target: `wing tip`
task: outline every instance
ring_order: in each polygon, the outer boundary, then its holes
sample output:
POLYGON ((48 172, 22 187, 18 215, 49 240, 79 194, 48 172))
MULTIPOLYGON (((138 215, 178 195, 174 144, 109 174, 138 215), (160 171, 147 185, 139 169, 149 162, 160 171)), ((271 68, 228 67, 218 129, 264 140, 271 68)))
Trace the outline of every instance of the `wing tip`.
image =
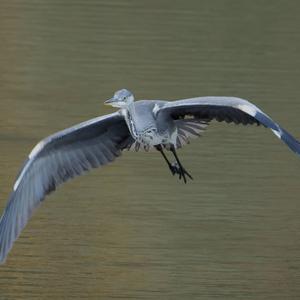
POLYGON ((300 155, 300 145, 299 141, 298 141, 290 134, 284 129, 281 129, 281 134, 280 139, 284 141, 292 151, 293 151, 297 154, 300 155))
POLYGON ((300 155, 300 144, 298 140, 294 138, 291 134, 275 122, 267 115, 261 111, 257 111, 255 117, 258 121, 268 128, 271 129, 274 134, 281 140, 294 152, 299 155, 300 155))
POLYGON ((300 145, 299 141, 294 138, 291 134, 284 129, 279 126, 278 127, 277 129, 272 129, 271 127, 272 132, 281 140, 294 152, 299 155, 300 155, 300 145))

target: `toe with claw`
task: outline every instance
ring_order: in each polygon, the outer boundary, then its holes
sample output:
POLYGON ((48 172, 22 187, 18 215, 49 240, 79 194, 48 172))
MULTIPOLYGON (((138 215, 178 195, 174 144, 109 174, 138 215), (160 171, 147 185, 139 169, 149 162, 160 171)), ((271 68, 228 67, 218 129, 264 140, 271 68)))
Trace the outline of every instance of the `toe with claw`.
POLYGON ((185 174, 186 175, 192 180, 193 180, 193 177, 182 167, 176 162, 175 162, 170 165, 170 169, 173 175, 177 174, 179 175, 179 179, 183 179, 185 183, 187 182, 186 178, 185 174))

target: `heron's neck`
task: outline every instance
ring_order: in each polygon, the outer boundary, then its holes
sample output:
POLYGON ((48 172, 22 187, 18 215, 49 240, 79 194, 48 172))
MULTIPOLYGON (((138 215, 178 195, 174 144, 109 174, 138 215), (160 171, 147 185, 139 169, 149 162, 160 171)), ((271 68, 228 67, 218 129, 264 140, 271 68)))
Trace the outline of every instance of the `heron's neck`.
POLYGON ((133 100, 131 103, 130 102, 126 108, 127 113, 128 113, 133 120, 136 119, 136 111, 135 106, 133 100))
POLYGON ((136 111, 135 107, 134 102, 130 103, 126 106, 126 107, 122 109, 122 113, 125 117, 126 122, 129 129, 133 137, 136 138, 137 136, 137 132, 135 124, 136 116, 136 111))

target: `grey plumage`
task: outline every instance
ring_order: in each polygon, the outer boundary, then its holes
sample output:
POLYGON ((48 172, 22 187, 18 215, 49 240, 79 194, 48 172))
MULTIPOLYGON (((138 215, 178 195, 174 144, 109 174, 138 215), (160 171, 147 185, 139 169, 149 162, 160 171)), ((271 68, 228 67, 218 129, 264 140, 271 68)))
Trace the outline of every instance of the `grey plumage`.
POLYGON ((33 150, 21 171, 15 183, 14 189, 9 198, 8 204, 4 212, 0 221, 0 261, 4 260, 14 241, 26 224, 32 213, 44 198, 48 194, 54 190, 62 183, 93 168, 99 167, 113 161, 117 157, 121 154, 121 151, 133 142, 126 124, 123 117, 119 113, 116 113, 102 117, 99 117, 70 128, 53 135, 40 142, 33 150))
POLYGON ((20 172, 16 180, 14 187, 0 221, 0 263, 4 261, 13 244, 28 221, 33 212, 39 205, 46 195, 56 189, 60 184, 93 168, 99 167, 113 161, 121 154, 123 149, 134 149, 134 150, 155 148, 161 152, 173 175, 176 174, 186 182, 186 176, 192 178, 179 161, 175 150, 188 143, 190 138, 200 136, 210 121, 215 120, 247 125, 252 124, 262 125, 269 128, 295 152, 300 155, 300 144, 290 134, 254 105, 243 99, 231 97, 201 97, 175 101, 171 102, 158 100, 143 100, 135 102, 132 94, 124 89, 115 93, 114 97, 105 103, 120 108, 118 112, 93 119, 57 133, 43 140, 33 149, 20 172), (164 149, 172 151, 177 163, 170 163, 164 153, 164 149))

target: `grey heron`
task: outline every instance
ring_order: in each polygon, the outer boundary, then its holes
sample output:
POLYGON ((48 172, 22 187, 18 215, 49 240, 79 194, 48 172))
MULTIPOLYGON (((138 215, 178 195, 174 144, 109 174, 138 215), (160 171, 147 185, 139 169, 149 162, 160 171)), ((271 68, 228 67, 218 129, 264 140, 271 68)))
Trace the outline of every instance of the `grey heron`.
POLYGON ((20 234, 33 212, 48 194, 53 191, 62 183, 91 169, 105 165, 119 157, 124 149, 144 150, 155 149, 160 152, 167 164, 172 174, 176 175, 186 183, 188 178, 192 179, 191 175, 185 170, 177 155, 176 150, 186 144, 191 138, 199 136, 211 120, 240 124, 253 124, 262 125, 268 128, 292 150, 300 155, 300 146, 299 142, 255 105, 246 100, 234 97, 200 97, 174 101, 152 100, 145 100, 135 101, 132 93, 124 88, 116 92, 113 97, 104 103, 119 108, 117 112, 95 118, 79 124, 54 134, 40 141, 32 150, 20 171, 15 183, 0 221, 0 262, 4 262, 14 242, 20 234), (176 162, 170 162, 164 151, 172 151, 176 162))

